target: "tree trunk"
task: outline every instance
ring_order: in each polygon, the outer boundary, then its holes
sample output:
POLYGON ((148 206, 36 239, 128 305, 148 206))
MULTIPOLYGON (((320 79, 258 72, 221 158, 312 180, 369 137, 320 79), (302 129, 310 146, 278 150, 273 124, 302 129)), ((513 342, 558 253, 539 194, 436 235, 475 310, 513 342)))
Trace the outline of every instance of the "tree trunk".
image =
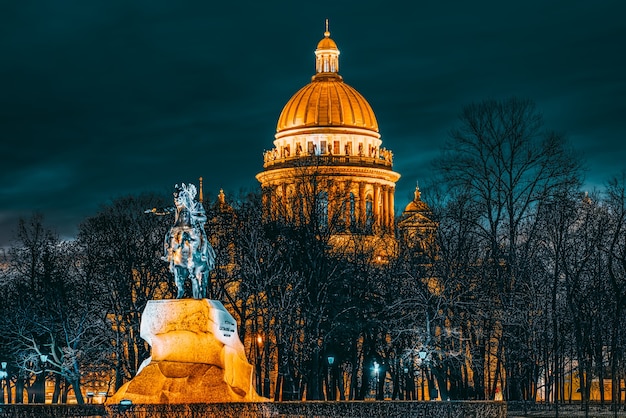
POLYGON ((63 391, 62 389, 61 399, 61 403, 63 404, 67 404, 68 402, 68 397, 69 387, 67 383, 68 382, 64 380, 63 391))
POLYGON ((283 384, 284 378, 281 372, 279 371, 276 381, 274 395, 274 400, 275 402, 279 401, 283 401, 292 400, 290 399, 286 399, 290 397, 288 396, 284 396, 286 395, 283 389, 283 384))
POLYGON ((398 361, 396 359, 395 372, 392 372, 393 391, 392 392, 391 398, 392 400, 401 399, 402 401, 403 396, 400 390, 400 366, 398 361))
POLYGON ((335 373, 337 385, 338 386, 337 388, 339 392, 339 400, 342 401, 346 400, 345 394, 344 375, 342 368, 341 368, 337 366, 335 369, 335 373))
POLYGON ((58 404, 59 402, 59 398, 63 381, 60 375, 55 375, 55 382, 53 394, 52 399, 52 403, 54 404, 58 404))
POLYGON ((311 361, 311 367, 308 374, 307 393, 306 400, 322 400, 321 392, 320 388, 321 384, 319 369, 319 347, 316 346, 313 353, 311 361))
POLYGON ((29 399, 29 403, 45 403, 45 381, 43 377, 43 373, 41 373, 36 375, 36 378, 32 385, 29 389, 28 393, 29 399))
POLYGON ((7 404, 9 404, 13 403, 12 397, 11 386, 9 377, 7 377, 5 381, 6 385, 5 385, 7 393, 7 404))
POLYGON ((19 377, 16 379, 15 390, 15 402, 16 404, 20 404, 24 403, 24 380, 19 377))
POLYGON ((78 379, 71 379, 70 383, 75 394, 76 400, 78 404, 84 404, 84 399, 81 390, 80 384, 80 380, 78 379))

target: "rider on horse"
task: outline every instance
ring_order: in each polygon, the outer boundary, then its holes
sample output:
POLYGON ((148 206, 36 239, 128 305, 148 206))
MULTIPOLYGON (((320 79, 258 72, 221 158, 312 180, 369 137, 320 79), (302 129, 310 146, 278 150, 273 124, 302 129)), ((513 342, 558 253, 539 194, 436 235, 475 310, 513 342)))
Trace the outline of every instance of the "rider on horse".
POLYGON ((207 238, 204 228, 207 218, 202 204, 194 200, 196 193, 196 188, 192 183, 187 186, 183 183, 180 187, 175 185, 174 200, 176 211, 174 224, 166 235, 164 245, 165 255, 163 259, 169 262, 170 270, 174 275, 176 284, 178 289, 177 298, 181 299, 184 295, 184 283, 187 278, 191 279, 193 298, 198 299, 205 298, 207 294, 208 280, 208 274, 214 268, 215 254, 207 238))

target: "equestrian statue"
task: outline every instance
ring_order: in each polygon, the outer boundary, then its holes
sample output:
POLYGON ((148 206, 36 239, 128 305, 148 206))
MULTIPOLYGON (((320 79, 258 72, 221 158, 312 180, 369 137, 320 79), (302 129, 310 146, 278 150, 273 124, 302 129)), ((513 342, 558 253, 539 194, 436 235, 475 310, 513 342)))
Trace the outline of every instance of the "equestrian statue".
POLYGON ((169 270, 173 273, 177 289, 177 299, 183 298, 185 291, 185 283, 188 278, 191 282, 192 288, 192 295, 194 299, 203 299, 207 297, 207 293, 209 272, 214 269, 216 254, 208 241, 204 226, 207 220, 205 211, 201 203, 195 200, 196 188, 193 184, 186 185, 182 182, 181 186, 176 185, 174 194, 175 214, 174 224, 165 236, 163 261, 169 262, 169 270))

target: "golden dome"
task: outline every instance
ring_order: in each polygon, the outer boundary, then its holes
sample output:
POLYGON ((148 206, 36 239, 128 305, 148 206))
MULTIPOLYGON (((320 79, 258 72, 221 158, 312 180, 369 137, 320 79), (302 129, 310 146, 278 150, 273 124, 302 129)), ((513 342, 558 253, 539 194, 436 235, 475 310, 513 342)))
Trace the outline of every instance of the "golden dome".
POLYGON ((430 209, 427 204, 422 201, 412 201, 405 207, 404 212, 428 212, 431 210, 430 209))
POLYGON ((336 43, 329 37, 330 33, 328 32, 329 31, 325 32, 325 37, 318 43, 317 48, 319 50, 326 50, 331 49, 338 50, 336 43))
POLYGON ((311 83, 305 86, 292 96, 283 109, 278 120, 277 133, 287 130, 309 127, 355 127, 378 132, 378 125, 372 108, 363 96, 356 90, 342 81, 340 77, 322 77, 316 76, 311 83))
POLYGON ((277 122, 277 133, 288 130, 315 127, 323 127, 360 128, 378 133, 378 125, 372 108, 363 96, 352 87, 344 83, 342 78, 338 73, 340 53, 335 42, 331 39, 327 21, 326 31, 323 38, 318 44, 315 52, 316 58, 316 74, 312 78, 311 83, 305 86, 292 96, 283 109, 277 122))

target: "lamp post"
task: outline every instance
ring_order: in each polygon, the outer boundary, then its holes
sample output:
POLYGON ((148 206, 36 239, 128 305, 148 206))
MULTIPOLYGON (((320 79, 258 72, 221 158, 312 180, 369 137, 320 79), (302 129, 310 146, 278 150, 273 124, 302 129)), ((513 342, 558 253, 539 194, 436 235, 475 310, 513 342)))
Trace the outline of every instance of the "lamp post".
MULTIPOLYGON (((2 368, 0 371, 0 404, 4 403, 4 379, 8 380, 8 373, 6 370, 7 362, 1 362, 1 366, 2 368)), ((9 387, 7 383, 7 393, 10 388, 9 387)))
POLYGON ((329 368, 330 380, 329 378, 328 392, 327 396, 328 400, 336 400, 335 379, 333 366, 335 358, 332 355, 327 357, 329 368))
POLYGON ((418 352, 419 360, 420 358, 421 379, 421 384, 422 400, 425 400, 424 376, 425 374, 425 364, 428 353, 423 349, 418 352))
POLYGON ((41 402, 45 404, 46 400, 46 369, 48 357, 49 356, 45 354, 41 354, 40 356, 40 360, 42 365, 42 395, 43 399, 41 402))
MULTIPOLYGON (((262 396, 269 398, 270 394, 270 387, 269 372, 270 368, 269 363, 269 358, 268 345, 264 345, 264 340, 262 334, 259 332, 257 335, 257 346, 260 354, 259 355, 259 387, 263 386, 262 387, 262 396), (262 380, 262 386, 261 383, 261 362, 262 358, 264 361, 264 376, 265 376, 262 380)), ((261 396, 261 391, 257 393, 261 396)))
POLYGON ((256 359, 257 357, 256 366, 256 373, 257 389, 257 393, 262 396, 263 392, 262 387, 261 364, 261 348, 263 344, 263 336, 259 333, 256 340, 257 344, 256 349, 256 359))
POLYGON ((378 400, 379 398, 379 393, 378 395, 379 389, 379 364, 375 361, 374 360, 374 364, 375 382, 375 399, 378 400))

